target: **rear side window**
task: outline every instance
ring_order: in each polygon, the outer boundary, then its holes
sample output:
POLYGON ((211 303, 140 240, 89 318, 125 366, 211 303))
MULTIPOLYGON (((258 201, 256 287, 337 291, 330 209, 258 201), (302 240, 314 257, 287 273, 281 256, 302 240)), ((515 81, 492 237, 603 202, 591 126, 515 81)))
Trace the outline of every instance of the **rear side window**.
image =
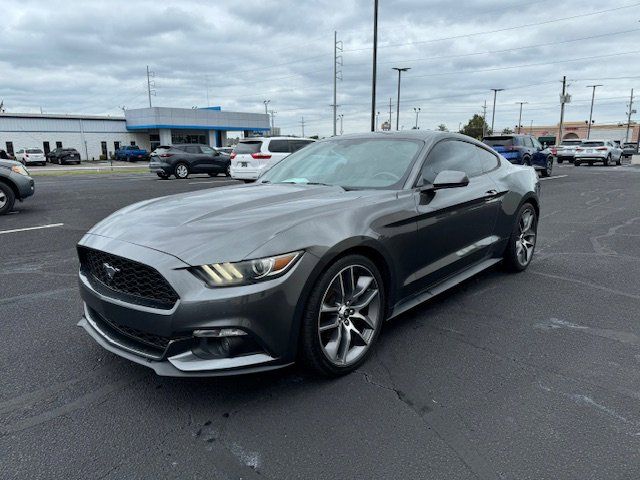
POLYGON ((26 153, 33 154, 40 154, 44 152, 40 149, 28 149, 27 148, 26 153))
POLYGON ((200 151, 199 147, 195 146, 187 146, 183 148, 187 153, 192 154, 199 154, 200 152, 200 151))
POLYGON ((307 140, 289 140, 291 152, 295 152, 308 145, 311 143, 315 143, 314 142, 307 140))
POLYGON ((262 145, 262 141, 245 141, 243 142, 239 142, 236 146, 234 150, 236 154, 249 154, 256 153, 260 151, 262 145))
POLYGON ((289 140, 276 140, 274 139, 269 142, 268 148, 270 152, 277 153, 290 153, 289 140))
POLYGON ((498 158, 492 153, 480 147, 476 147, 476 156, 481 168, 483 173, 489 172, 494 169, 498 166, 498 158))

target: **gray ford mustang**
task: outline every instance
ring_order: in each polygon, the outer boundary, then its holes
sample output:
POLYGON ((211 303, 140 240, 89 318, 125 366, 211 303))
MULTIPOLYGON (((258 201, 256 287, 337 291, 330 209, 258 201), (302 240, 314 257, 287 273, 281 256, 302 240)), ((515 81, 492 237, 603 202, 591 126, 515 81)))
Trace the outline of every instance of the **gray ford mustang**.
POLYGON ((522 271, 529 265, 534 251, 539 213, 539 183, 534 169, 512 164, 481 143, 466 136, 444 132, 416 131, 339 136, 312 144, 277 163, 254 184, 229 186, 149 200, 121 209, 93 227, 79 243, 80 287, 85 312, 79 324, 105 349, 169 376, 206 376, 253 372, 286 366, 298 359, 325 375, 342 375, 355 369, 368 358, 383 323, 500 261, 511 271, 522 271))

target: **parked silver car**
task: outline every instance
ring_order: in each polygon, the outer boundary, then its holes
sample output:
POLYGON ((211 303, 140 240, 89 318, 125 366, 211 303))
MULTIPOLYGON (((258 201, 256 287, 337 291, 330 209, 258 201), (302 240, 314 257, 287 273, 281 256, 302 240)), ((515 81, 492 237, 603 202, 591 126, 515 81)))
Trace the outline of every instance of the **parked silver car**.
POLYGON ((563 161, 567 161, 573 163, 576 148, 580 146, 583 141, 582 139, 566 139, 561 142, 555 149, 556 150, 555 154, 558 164, 563 163, 563 161))
POLYGON ((613 162, 621 166, 623 150, 619 147, 611 140, 586 140, 575 150, 574 159, 574 165, 578 166, 585 162, 592 166, 594 162, 602 162, 606 166, 613 162))

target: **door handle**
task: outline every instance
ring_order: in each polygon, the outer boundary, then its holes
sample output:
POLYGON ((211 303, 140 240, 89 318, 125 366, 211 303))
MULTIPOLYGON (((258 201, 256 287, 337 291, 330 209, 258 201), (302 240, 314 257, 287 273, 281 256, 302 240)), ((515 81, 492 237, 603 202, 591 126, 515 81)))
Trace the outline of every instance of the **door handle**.
POLYGON ((498 191, 494 189, 493 189, 486 191, 486 196, 494 196, 498 194, 498 191))

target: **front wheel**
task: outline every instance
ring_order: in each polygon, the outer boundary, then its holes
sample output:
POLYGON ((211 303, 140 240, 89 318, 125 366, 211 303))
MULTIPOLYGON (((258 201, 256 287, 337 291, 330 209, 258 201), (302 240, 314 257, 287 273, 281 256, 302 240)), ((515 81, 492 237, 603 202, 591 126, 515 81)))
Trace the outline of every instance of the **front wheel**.
POLYGON ((553 158, 548 156, 545 167, 541 172, 541 176, 544 177, 550 177, 552 173, 553 163, 553 158))
POLYGON ((515 272, 519 272, 525 270, 530 263, 535 249, 537 234, 537 212, 531 203, 524 203, 519 210, 516 219, 504 256, 504 263, 508 270, 515 272))
POLYGON ((616 166, 617 164, 618 166, 622 164, 622 155, 621 155, 616 162, 616 166))
POLYGON ((0 215, 6 214, 12 210, 15 202, 15 195, 11 187, 4 183, 0 183, 0 215))
POLYGON ((605 166, 609 166, 611 159, 611 155, 608 155, 603 161, 603 165, 605 166))
POLYGON ((169 178, 169 177, 170 176, 163 172, 156 172, 157 176, 161 179, 163 179, 165 180, 169 178))
POLYGON ((379 333, 385 317, 386 295, 382 278, 376 265, 369 258, 359 255, 348 255, 335 262, 320 276, 310 295, 302 321, 301 355, 304 362, 315 371, 327 376, 337 376, 349 373, 362 365, 370 353, 379 333))

